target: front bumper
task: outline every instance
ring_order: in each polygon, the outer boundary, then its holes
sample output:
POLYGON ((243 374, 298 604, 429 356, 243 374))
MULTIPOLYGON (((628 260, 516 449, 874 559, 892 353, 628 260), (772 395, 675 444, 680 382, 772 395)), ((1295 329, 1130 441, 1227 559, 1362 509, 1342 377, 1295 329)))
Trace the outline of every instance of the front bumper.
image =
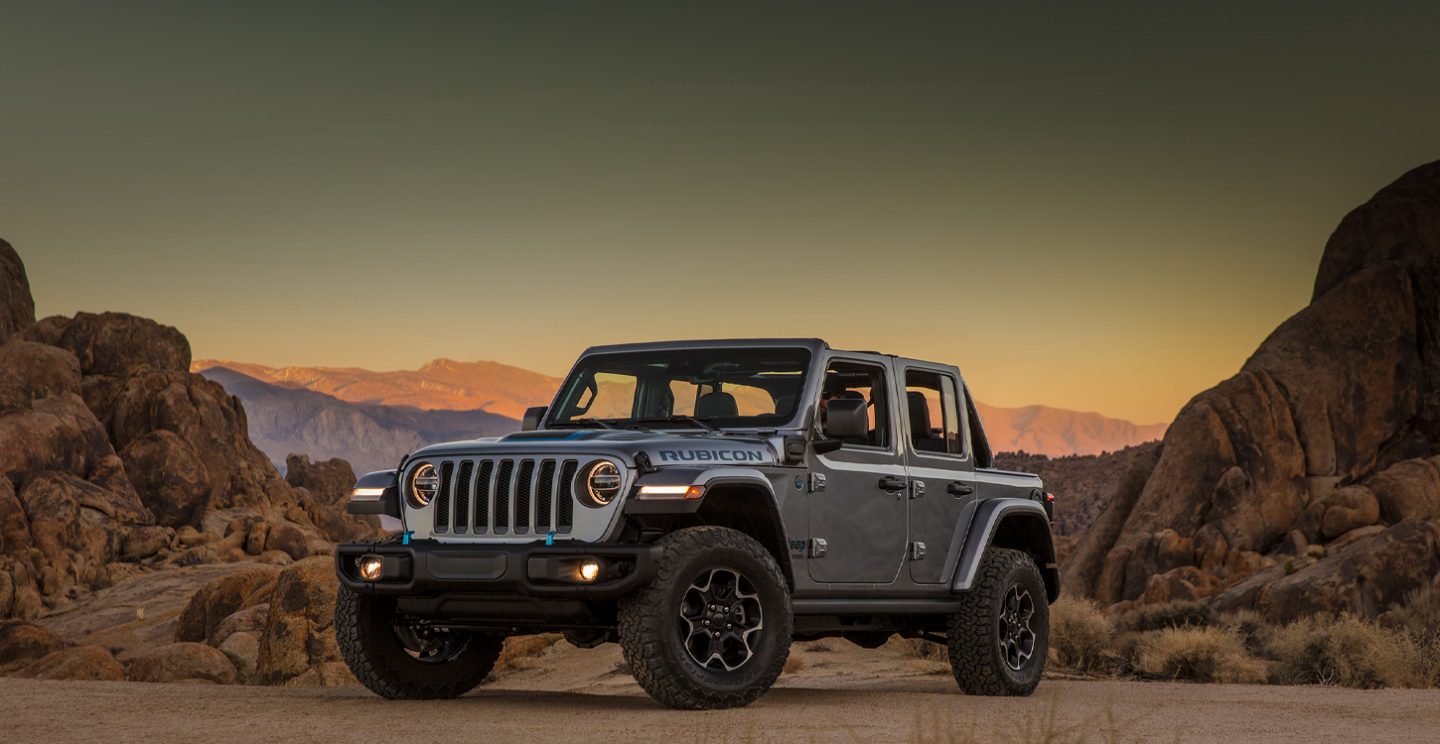
POLYGON ((395 543, 350 543, 337 546, 335 555, 337 575, 344 585, 358 593, 413 597, 463 594, 477 596, 568 600, 602 600, 619 598, 654 579, 659 549, 657 545, 625 544, 616 545, 562 544, 465 544, 418 541, 406 545, 395 543), (358 576, 357 561, 368 554, 382 557, 386 572, 378 581, 365 581, 358 576), (582 559, 597 559, 602 567, 600 576, 592 583, 574 580, 572 567, 582 559))

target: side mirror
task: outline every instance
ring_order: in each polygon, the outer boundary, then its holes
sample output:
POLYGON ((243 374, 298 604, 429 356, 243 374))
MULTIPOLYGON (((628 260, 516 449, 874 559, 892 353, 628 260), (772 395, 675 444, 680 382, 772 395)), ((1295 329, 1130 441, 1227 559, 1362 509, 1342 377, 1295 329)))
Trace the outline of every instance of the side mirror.
POLYGON ((548 409, 546 406, 539 406, 527 408, 523 415, 522 422, 522 431, 530 431, 538 429, 548 409))
POLYGON ((868 420, 868 407, 865 400, 857 398, 837 398, 829 401, 826 408, 826 422, 824 428, 825 435, 830 439, 841 440, 856 438, 863 439, 868 438, 869 429, 868 420))

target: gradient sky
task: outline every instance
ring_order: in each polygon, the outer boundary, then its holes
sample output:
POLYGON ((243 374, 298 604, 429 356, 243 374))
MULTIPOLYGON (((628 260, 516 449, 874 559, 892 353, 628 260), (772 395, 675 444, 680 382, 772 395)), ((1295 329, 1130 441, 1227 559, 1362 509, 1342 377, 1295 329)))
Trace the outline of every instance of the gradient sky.
POLYGON ((1043 403, 1149 421, 1168 420, 1190 396, 1233 373, 1268 332, 1307 302, 1324 240, 1344 213, 1407 169, 1440 156, 1440 7, 1432 3, 990 3, 512 3, 17 3, 0 2, 0 232, 26 259, 40 314, 124 309, 181 328, 197 355, 266 363, 406 368, 436 357, 492 359, 558 375, 590 343, 693 337, 798 335, 960 364, 980 399, 995 405, 1043 403))

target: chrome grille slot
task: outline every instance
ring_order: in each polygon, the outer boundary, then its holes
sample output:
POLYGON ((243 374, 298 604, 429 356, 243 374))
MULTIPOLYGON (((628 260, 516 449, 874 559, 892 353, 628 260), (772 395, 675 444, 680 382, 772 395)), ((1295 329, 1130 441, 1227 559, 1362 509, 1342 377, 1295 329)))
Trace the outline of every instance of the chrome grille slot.
POLYGON ((579 464, 577 460, 566 460, 561 470, 558 492, 557 515, 557 526, 556 531, 562 533, 569 533, 573 527, 574 500, 573 483, 579 464))
POLYGON ((509 531, 511 510, 510 506, 513 495, 511 487, 513 479, 514 460, 503 460, 499 467, 499 474, 493 494, 495 506, 495 517, 492 527, 492 533, 501 534, 509 531))
POLYGON ((516 496, 514 533, 519 534, 524 534, 530 531, 532 508, 534 496, 534 478, 535 462, 531 460, 526 460, 521 463, 515 491, 516 496))
POLYGON ((574 481, 582 460, 547 457, 463 457, 435 462, 440 478, 440 487, 433 506, 433 534, 486 536, 531 535, 542 537, 552 532, 569 535, 574 533, 576 512, 574 481))
POLYGON ((553 529, 554 500, 555 488, 556 464, 554 460, 547 459, 542 462, 536 482, 535 520, 536 528, 536 533, 547 533, 553 529))
POLYGON ((452 491, 454 463, 447 461, 442 464, 440 481, 438 493, 436 497, 434 531, 439 532, 449 531, 449 520, 451 502, 454 495, 452 491))
POLYGON ((473 490, 471 486, 471 478, 474 465, 472 461, 466 460, 461 463, 455 487, 453 530, 456 534, 462 534, 469 531, 471 507, 473 490))

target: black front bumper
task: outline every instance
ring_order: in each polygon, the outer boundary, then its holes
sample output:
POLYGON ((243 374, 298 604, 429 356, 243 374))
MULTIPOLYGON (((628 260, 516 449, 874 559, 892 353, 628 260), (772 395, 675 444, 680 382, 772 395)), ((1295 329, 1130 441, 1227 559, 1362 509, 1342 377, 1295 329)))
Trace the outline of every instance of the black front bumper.
POLYGON ((614 600, 649 582, 654 577, 659 548, 655 545, 628 544, 614 545, 558 544, 465 544, 419 541, 408 544, 390 543, 350 543, 336 546, 336 570, 342 584, 359 593, 419 598, 464 595, 497 599, 518 598, 565 600, 614 600), (359 577, 357 565, 361 556, 378 555, 384 560, 385 573, 379 581, 365 581, 359 577), (602 566, 601 574, 594 582, 581 582, 574 577, 573 567, 583 559, 596 559, 602 566))

